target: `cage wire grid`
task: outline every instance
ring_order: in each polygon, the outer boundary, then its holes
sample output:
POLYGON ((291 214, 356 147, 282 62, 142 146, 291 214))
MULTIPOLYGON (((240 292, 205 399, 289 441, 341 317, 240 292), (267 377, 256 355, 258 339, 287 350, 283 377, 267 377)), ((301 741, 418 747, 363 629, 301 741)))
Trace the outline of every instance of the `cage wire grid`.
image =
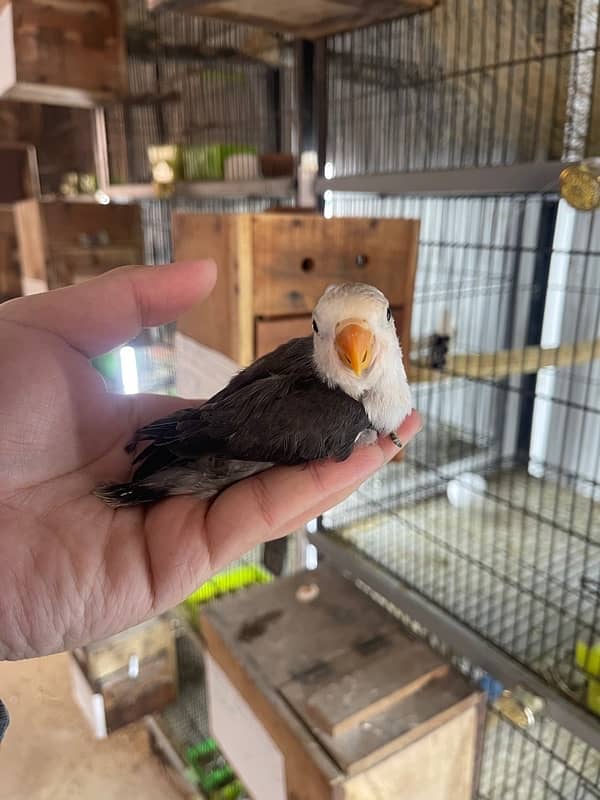
MULTIPOLYGON (((440 4, 434 12, 329 40, 328 99, 327 178, 456 168, 456 197, 391 198, 328 191, 325 195, 325 216, 412 216, 422 221, 410 347, 415 405, 423 413, 426 428, 408 450, 403 463, 390 465, 346 502, 323 517, 324 526, 393 575, 565 693, 571 703, 586 705, 582 685, 587 676, 575 667, 575 642, 593 645, 600 635, 600 491, 600 376, 599 214, 578 214, 550 194, 460 197, 460 168, 572 159, 597 154, 598 100, 592 89, 598 68, 598 9, 596 3, 455 2, 440 4), (450 335, 447 370, 431 371, 431 342, 434 334, 450 335), (446 492, 451 480, 463 495, 463 508, 450 504, 446 492), (486 477, 475 489, 467 473, 486 477), (502 351, 512 352, 508 371, 502 351)), ((526 732, 493 713, 488 716, 479 797, 598 797, 599 753, 546 717, 526 732)))
MULTIPOLYGON (((583 673, 573 665, 576 640, 591 645, 600 638, 600 229, 599 214, 577 214, 551 194, 460 197, 393 198, 326 192, 325 216, 418 217, 421 231, 410 350, 415 400, 427 423, 402 462, 391 465, 323 519, 326 528, 450 613, 453 617, 558 688, 575 704, 584 705, 583 673), (432 372, 429 362, 433 334, 450 333, 450 347, 445 367, 432 372), (456 479, 467 505, 456 508, 446 497, 448 482, 456 479), (482 489, 465 480, 465 472, 486 477, 482 489), (512 351, 508 370, 501 352, 512 351)), ((579 159, 597 153, 600 145, 599 44, 598 5, 594 1, 446 0, 431 12, 327 39, 327 102, 326 177, 454 169, 459 183, 461 168, 579 159)), ((275 145, 271 133, 279 118, 282 147, 295 148, 295 68, 286 43, 279 40, 275 59, 283 68, 283 106, 273 111, 269 66, 181 51, 176 59, 173 46, 232 47, 246 59, 248 29, 167 12, 148 18, 140 0, 130 0, 128 22, 140 35, 130 52, 130 80, 133 96, 178 93, 178 99, 109 111, 109 146, 112 174, 127 182, 149 180, 146 145, 169 140, 210 143, 214 135, 267 149, 275 145), (240 70, 246 74, 258 101, 238 117, 225 115, 223 85, 240 70), (151 57, 139 53, 147 31, 165 47, 151 57), (212 124, 195 128, 199 108, 212 124)), ((600 797, 600 753, 547 717, 522 731, 492 708, 488 716, 478 797, 484 800, 555 798, 580 800, 600 797)), ((264 210, 271 201, 154 201, 142 204, 148 261, 157 263, 171 259, 170 214, 173 209, 215 212, 264 210)), ((258 550, 245 563, 261 559, 258 550)))
POLYGON ((597 80, 598 12, 596 0, 493 0, 443 0, 432 11, 328 39, 328 129, 327 160, 331 174, 336 176, 503 165, 595 155, 598 151, 598 93, 592 90, 597 80))
POLYGON ((125 0, 125 13, 129 94, 123 102, 107 108, 108 149, 111 183, 145 183, 152 179, 147 147, 162 144, 209 146, 228 145, 261 153, 294 151, 296 132, 296 76, 293 49, 289 39, 274 36, 256 28, 230 24, 168 10, 159 10, 151 15, 146 11, 144 0, 125 0))

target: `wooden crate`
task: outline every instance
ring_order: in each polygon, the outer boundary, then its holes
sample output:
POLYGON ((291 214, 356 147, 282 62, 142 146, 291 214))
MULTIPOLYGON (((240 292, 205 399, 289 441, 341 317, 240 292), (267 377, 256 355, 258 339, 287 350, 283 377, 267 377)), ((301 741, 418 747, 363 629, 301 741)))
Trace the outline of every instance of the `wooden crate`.
POLYGON ((253 796, 260 797, 265 780, 271 790, 268 797, 301 800, 374 800, 381 797, 414 800, 466 800, 475 796, 485 705, 483 695, 430 648, 403 629, 399 622, 336 571, 321 565, 316 571, 306 572, 221 599, 201 612, 201 628, 208 647, 207 668, 211 728, 226 756, 253 796))
POLYGON ((170 620, 166 617, 157 617, 119 634, 80 649, 72 654, 71 675, 73 693, 97 737, 101 738, 125 725, 162 710, 176 699, 178 687, 175 635, 170 620))
POLYGON ((211 215, 174 214, 173 227, 175 254, 178 259, 213 257, 219 266, 219 280, 210 301, 195 306, 180 319, 178 329, 184 334, 244 365, 292 337, 311 334, 311 310, 326 287, 335 282, 358 281, 374 284, 386 294, 394 312, 398 332, 406 358, 410 349, 410 327, 418 242, 419 221, 402 219, 326 219, 313 214, 271 214, 211 215))
POLYGON ((143 236, 139 206, 133 205, 99 205, 95 203, 80 203, 28 200, 15 205, 15 215, 24 291, 27 294, 73 284, 122 265, 143 263, 143 236))
POLYGON ((280 0, 269 0, 258 2, 254 0, 147 0, 148 9, 154 10, 162 6, 184 10, 203 16, 219 18, 233 22, 250 24, 278 32, 293 34, 298 37, 312 39, 321 37, 432 9, 439 0, 371 0, 311 0, 307 2, 287 4, 283 14, 280 0))
POLYGON ((19 0, 5 4, 0 9, 0 95, 11 99, 49 104, 90 107, 115 97, 126 91, 124 41, 121 30, 119 0, 95 0, 83 3, 78 0, 47 0, 43 3, 32 0, 19 0))
POLYGON ((19 267, 13 209, 13 205, 0 205, 0 302, 21 296, 21 277, 19 267))

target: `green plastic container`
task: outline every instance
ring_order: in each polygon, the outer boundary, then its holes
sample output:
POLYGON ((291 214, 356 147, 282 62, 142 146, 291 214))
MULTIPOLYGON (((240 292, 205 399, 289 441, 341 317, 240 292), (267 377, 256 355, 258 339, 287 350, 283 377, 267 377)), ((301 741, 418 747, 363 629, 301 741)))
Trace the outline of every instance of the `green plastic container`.
POLYGON ((224 180, 224 162, 229 156, 239 154, 257 154, 257 148, 253 146, 229 144, 216 144, 214 145, 188 145, 181 148, 182 154, 183 178, 187 181, 224 180))
POLYGON ((184 603, 189 611, 194 612, 197 606, 211 601, 222 595, 234 592, 254 584, 262 584, 270 582, 272 578, 271 574, 256 564, 249 564, 230 569, 213 577, 185 599, 184 603))
POLYGON ((255 146, 245 145, 237 145, 227 144, 222 146, 223 161, 227 158, 232 155, 241 154, 246 154, 257 155, 257 149, 255 146))
POLYGON ((244 788, 241 782, 236 779, 225 786, 209 794, 209 800, 238 800, 244 793, 244 788))
POLYGON ((208 793, 221 788, 235 779, 235 775, 232 769, 228 766, 221 767, 200 775, 200 785, 203 791, 208 793))
POLYGON ((183 179, 187 181, 218 180, 223 180, 223 163, 224 159, 222 149, 222 145, 190 145, 182 148, 183 179))
POLYGON ((186 753, 186 759, 192 764, 197 761, 203 762, 208 760, 218 753, 218 748, 214 738, 207 738, 195 745, 187 748, 186 753))

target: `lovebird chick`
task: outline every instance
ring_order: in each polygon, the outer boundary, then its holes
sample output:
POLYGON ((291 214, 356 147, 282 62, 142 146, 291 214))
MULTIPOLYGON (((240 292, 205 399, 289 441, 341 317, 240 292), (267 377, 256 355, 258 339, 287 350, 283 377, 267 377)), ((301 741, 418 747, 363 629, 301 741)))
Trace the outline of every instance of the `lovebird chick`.
POLYGON ((203 499, 211 498, 231 484, 276 465, 296 465, 319 459, 346 460, 356 446, 376 441, 376 436, 393 433, 412 410, 412 400, 389 302, 379 290, 366 284, 352 283, 329 287, 318 301, 312 316, 313 335, 288 341, 237 374, 226 387, 201 406, 184 409, 139 429, 126 449, 132 453, 142 441, 148 444, 133 460, 135 468, 130 482, 100 485, 94 493, 112 506, 128 506, 157 501, 168 496, 188 494, 203 499))

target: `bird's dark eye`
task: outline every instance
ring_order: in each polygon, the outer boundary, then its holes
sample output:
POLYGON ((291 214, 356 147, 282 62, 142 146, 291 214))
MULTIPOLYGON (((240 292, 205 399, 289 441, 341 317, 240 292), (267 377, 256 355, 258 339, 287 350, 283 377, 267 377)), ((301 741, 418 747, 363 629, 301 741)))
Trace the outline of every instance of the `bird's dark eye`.
POLYGON ((387 321, 390 322, 392 318, 392 314, 391 309, 388 305, 387 312, 387 321))
POLYGON ((316 322, 313 318, 312 323, 312 327, 314 332, 318 334, 318 327, 316 322))

